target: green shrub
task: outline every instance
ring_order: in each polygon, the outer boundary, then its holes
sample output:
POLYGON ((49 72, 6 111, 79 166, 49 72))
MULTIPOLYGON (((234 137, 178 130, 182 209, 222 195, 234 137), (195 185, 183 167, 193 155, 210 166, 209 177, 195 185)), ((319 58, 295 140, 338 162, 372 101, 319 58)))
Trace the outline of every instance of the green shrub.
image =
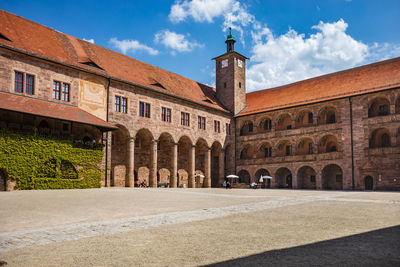
POLYGON ((8 174, 8 178, 16 181, 16 189, 58 189, 81 188, 97 188, 101 186, 102 169, 99 168, 103 155, 103 151, 95 148, 83 148, 74 146, 72 140, 60 140, 49 137, 38 135, 37 133, 29 134, 21 134, 2 129, 0 132, 0 168, 5 170, 8 174))

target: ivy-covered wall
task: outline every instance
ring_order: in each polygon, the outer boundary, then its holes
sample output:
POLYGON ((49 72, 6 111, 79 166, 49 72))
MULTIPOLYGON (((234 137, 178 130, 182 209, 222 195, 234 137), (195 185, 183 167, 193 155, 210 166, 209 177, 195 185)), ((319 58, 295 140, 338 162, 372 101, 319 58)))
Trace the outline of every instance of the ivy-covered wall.
POLYGON ((99 167, 104 153, 101 149, 87 148, 83 148, 73 144, 73 140, 60 140, 49 137, 38 135, 37 133, 29 134, 21 134, 9 131, 5 129, 0 129, 0 169, 4 169, 8 175, 8 179, 16 181, 16 189, 26 190, 27 189, 59 189, 82 188, 94 188, 102 186, 100 185, 103 170, 99 167))

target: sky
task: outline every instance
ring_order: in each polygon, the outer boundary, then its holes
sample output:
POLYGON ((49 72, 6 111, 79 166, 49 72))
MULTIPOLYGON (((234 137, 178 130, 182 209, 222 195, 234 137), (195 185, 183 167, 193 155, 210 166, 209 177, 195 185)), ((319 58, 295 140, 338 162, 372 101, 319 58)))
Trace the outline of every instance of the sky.
POLYGON ((215 86, 215 62, 211 59, 226 52, 225 40, 230 26, 236 39, 235 50, 249 58, 247 65, 246 78, 247 92, 270 88, 321 75, 370 63, 400 56, 400 0, 249 0, 245 1, 233 0, 189 0, 137 1, 73 0, 63 1, 1 0, 0 8, 65 33, 88 41, 208 85, 215 86))

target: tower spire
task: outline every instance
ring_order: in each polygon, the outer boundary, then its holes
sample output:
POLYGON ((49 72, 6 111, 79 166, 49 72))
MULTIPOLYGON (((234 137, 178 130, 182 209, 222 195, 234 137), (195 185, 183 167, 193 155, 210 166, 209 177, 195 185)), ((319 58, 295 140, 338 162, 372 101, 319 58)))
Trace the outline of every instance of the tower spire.
POLYGON ((227 45, 227 53, 234 52, 234 43, 236 42, 234 38, 234 37, 231 32, 231 27, 229 27, 229 33, 225 42, 227 45))

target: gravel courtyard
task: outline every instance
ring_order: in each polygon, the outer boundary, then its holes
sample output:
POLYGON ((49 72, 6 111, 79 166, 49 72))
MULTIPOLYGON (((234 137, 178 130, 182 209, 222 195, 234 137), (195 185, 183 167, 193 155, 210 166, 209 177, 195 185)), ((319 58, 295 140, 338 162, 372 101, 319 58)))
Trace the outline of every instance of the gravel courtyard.
POLYGON ((157 189, 104 188, 100 189, 0 192, 0 265, 11 266, 193 266, 206 265, 229 266, 304 266, 317 265, 400 266, 400 192, 363 192, 244 189, 157 189))

